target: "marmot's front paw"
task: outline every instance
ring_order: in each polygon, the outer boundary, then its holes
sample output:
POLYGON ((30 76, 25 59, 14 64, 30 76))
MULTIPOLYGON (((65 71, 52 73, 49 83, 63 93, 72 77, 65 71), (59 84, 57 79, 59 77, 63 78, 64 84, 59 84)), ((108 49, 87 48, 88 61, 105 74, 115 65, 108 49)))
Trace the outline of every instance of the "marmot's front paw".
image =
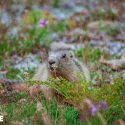
POLYGON ((40 85, 34 85, 30 87, 29 90, 30 97, 33 99, 37 97, 41 92, 41 90, 40 85))

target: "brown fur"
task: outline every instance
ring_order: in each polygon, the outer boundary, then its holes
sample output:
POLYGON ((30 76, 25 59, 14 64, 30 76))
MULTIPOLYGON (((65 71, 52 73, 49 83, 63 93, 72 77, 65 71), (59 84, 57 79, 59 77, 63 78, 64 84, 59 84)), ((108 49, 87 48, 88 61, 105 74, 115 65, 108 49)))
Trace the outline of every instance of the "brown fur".
MULTIPOLYGON (((47 81, 48 79, 48 77, 56 77, 54 78, 62 77, 70 81, 75 83, 76 82, 79 80, 78 74, 80 73, 81 74, 85 77, 86 81, 90 81, 90 78, 89 71, 86 66, 75 57, 70 50, 69 45, 67 48, 65 44, 63 46, 61 43, 61 46, 58 44, 59 45, 55 44, 55 49, 53 45, 52 45, 51 50, 49 54, 48 60, 39 66, 37 71, 33 78, 33 80, 42 81, 47 81), (50 61, 55 62, 53 65, 50 65, 49 63, 50 61), (61 47, 62 45, 62 49, 61 48, 61 47), (57 47, 59 46, 59 48, 57 47)), ((51 99, 52 97, 55 93, 55 91, 50 88, 47 87, 43 85, 36 85, 30 88, 30 93, 33 98, 35 93, 40 94, 39 93, 40 90, 43 94, 44 94, 47 99, 51 99), (34 88, 38 88, 38 91, 36 93, 33 92, 34 88)))

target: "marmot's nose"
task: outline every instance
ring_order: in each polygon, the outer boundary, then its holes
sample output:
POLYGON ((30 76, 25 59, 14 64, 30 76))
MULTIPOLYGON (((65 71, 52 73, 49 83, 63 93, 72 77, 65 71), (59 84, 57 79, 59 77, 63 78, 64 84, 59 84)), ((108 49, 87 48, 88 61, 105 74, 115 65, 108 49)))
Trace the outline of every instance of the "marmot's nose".
POLYGON ((49 63, 50 65, 55 64, 55 61, 51 60, 49 60, 49 63))

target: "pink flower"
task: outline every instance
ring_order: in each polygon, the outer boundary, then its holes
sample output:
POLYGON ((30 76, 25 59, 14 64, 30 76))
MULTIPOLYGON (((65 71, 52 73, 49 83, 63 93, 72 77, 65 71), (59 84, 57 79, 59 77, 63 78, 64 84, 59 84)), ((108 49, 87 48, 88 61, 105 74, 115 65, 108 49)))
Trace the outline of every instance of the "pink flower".
POLYGON ((48 24, 48 20, 44 19, 41 19, 39 22, 39 27, 44 27, 48 24))

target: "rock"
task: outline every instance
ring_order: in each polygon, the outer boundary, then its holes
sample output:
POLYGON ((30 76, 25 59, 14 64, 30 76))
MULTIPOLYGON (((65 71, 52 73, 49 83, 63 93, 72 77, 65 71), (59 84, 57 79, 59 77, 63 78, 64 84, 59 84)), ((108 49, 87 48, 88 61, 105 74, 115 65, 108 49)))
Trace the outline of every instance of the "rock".
POLYGON ((99 61, 99 62, 108 66, 115 70, 122 69, 124 69, 125 67, 125 57, 121 57, 120 59, 106 60, 102 57, 101 57, 99 61))
POLYGON ((112 27, 117 24, 115 23, 117 22, 107 21, 93 21, 95 22, 90 22, 87 26, 88 30, 97 30, 99 28, 108 27, 112 27))

